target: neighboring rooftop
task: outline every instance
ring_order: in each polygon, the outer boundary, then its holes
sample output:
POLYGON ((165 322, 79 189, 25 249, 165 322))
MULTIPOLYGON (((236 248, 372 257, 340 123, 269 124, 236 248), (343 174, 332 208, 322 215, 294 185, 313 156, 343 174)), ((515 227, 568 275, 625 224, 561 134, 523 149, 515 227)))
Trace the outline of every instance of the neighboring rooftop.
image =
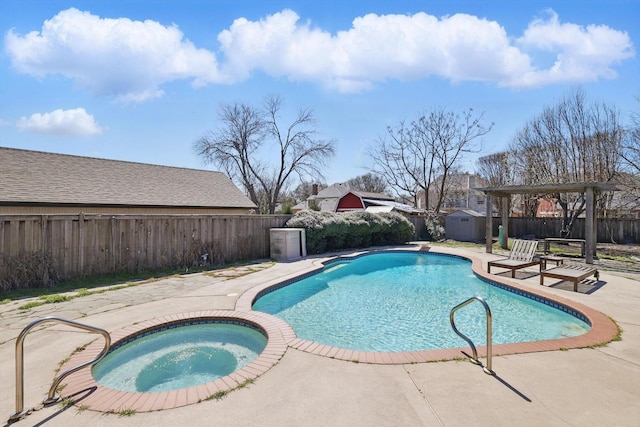
POLYGON ((32 204, 45 205, 135 206, 154 207, 232 208, 255 209, 255 205, 225 174, 215 171, 200 170, 50 153, 0 147, 0 183, 0 205, 32 204))
POLYGON ((389 212, 394 211, 403 212, 409 214, 423 214, 425 210, 416 208, 412 206, 393 201, 363 198, 363 200, 367 205, 366 210, 372 212, 389 212))
POLYGON ((299 203, 292 208, 297 211, 309 208, 310 203, 316 203, 321 211, 328 211, 335 212, 338 210, 341 199, 350 193, 361 199, 365 203, 370 203, 380 205, 384 202, 395 203, 393 197, 380 193, 367 192, 354 189, 347 183, 337 183, 323 189, 316 194, 313 194, 304 201, 299 203))

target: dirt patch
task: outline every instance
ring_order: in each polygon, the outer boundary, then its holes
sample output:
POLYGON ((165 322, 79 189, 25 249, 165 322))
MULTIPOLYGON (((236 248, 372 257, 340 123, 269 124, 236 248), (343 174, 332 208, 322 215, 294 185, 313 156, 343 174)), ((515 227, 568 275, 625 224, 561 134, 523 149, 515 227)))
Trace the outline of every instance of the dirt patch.
POLYGON ((625 245, 607 244, 599 243, 596 250, 597 256, 596 264, 604 270, 608 270, 612 272, 627 273, 631 273, 640 276, 640 245, 625 245))
POLYGON ((635 259, 635 261, 640 263, 640 245, 630 245, 632 244, 625 245, 613 244, 597 243, 597 252, 601 254, 605 254, 611 256, 620 257, 624 257, 632 259, 635 259))

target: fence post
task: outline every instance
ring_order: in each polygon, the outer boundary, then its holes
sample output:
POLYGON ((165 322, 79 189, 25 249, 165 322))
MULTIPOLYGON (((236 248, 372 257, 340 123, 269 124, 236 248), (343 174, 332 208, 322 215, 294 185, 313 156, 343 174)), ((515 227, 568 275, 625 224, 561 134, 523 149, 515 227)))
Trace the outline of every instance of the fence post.
POLYGON ((113 215, 110 220, 111 229, 110 240, 111 240, 110 245, 110 252, 109 256, 111 257, 112 272, 116 272, 116 260, 115 251, 117 232, 116 223, 116 219, 113 215))
POLYGON ((41 270, 41 277, 44 277, 45 273, 46 263, 46 254, 48 253, 46 245, 47 243, 46 235, 47 231, 48 219, 47 215, 41 215, 41 261, 40 272, 41 270))
POLYGON ((78 264, 79 274, 84 277, 84 239, 85 235, 84 230, 84 212, 80 212, 78 219, 78 264))

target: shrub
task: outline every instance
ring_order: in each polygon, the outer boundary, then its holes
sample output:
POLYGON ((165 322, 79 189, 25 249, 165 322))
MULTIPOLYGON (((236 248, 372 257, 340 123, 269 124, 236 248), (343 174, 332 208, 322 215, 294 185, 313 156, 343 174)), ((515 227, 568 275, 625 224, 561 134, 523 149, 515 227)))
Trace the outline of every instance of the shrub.
POLYGON ((363 247, 406 243, 414 234, 414 225, 401 215, 396 213, 376 214, 363 211, 355 211, 347 213, 339 213, 307 211, 301 211, 293 216, 286 224, 287 227, 296 228, 302 228, 306 229, 307 250, 308 254, 317 254, 332 250, 363 247))
POLYGON ((314 254, 323 253, 326 247, 324 222, 323 213, 321 212, 310 210, 304 210, 297 213, 291 218, 287 222, 284 226, 292 228, 305 228, 307 253, 314 254))
POLYGON ((369 222, 361 215, 358 214, 361 212, 351 212, 343 214, 348 225, 347 235, 345 238, 346 245, 342 248, 353 248, 369 246, 371 241, 371 227, 369 222))
POLYGON ((387 232, 385 237, 386 243, 391 245, 402 244, 412 239, 415 233, 415 228, 413 224, 403 216, 400 214, 391 212, 389 213, 380 214, 381 217, 384 218, 387 224, 387 232))
POLYGON ((322 215, 325 233, 324 232, 324 237, 326 244, 326 250, 328 251, 337 249, 341 249, 348 246, 349 232, 349 224, 347 219, 342 215, 336 215, 325 211, 322 215))
POLYGON ((428 235, 428 240, 432 241, 436 241, 443 240, 445 236, 444 217, 430 211, 427 214, 425 221, 425 223, 428 235))
POLYGON ((21 252, 10 257, 6 256, 0 257, 0 289, 5 291, 41 287, 52 287, 59 282, 58 274, 49 255, 38 252, 21 252))

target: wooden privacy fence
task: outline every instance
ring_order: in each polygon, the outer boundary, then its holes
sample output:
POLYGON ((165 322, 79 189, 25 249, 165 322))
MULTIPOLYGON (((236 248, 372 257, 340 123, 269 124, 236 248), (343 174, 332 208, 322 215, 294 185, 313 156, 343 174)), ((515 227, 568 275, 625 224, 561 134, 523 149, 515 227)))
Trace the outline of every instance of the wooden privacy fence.
MULTIPOLYGON (((35 259, 46 260, 59 279, 126 271, 137 271, 197 265, 204 262, 215 264, 239 260, 268 258, 270 254, 269 241, 269 229, 284 226, 290 215, 80 215, 22 216, 0 216, 0 262, 0 267, 11 265, 8 260, 27 254, 39 255, 35 259)), ((0 281, 7 272, 0 271, 0 281)))
POLYGON ((426 222, 425 223, 426 217, 424 216, 412 215, 407 218, 414 226, 415 232, 414 230, 414 235, 413 240, 421 240, 425 239, 427 235, 426 222))
MULTIPOLYGON (((636 244, 640 243, 640 220, 636 219, 604 218, 597 219, 597 236, 600 243, 636 244)), ((538 238, 547 238, 560 237, 562 228, 562 218, 529 218, 511 217, 509 220, 509 236, 518 237, 529 235, 538 238)), ((578 218, 572 229, 571 238, 585 239, 585 227, 584 218, 578 218)), ((493 221, 494 227, 494 235, 498 234, 497 228, 500 222, 499 220, 493 221)))

